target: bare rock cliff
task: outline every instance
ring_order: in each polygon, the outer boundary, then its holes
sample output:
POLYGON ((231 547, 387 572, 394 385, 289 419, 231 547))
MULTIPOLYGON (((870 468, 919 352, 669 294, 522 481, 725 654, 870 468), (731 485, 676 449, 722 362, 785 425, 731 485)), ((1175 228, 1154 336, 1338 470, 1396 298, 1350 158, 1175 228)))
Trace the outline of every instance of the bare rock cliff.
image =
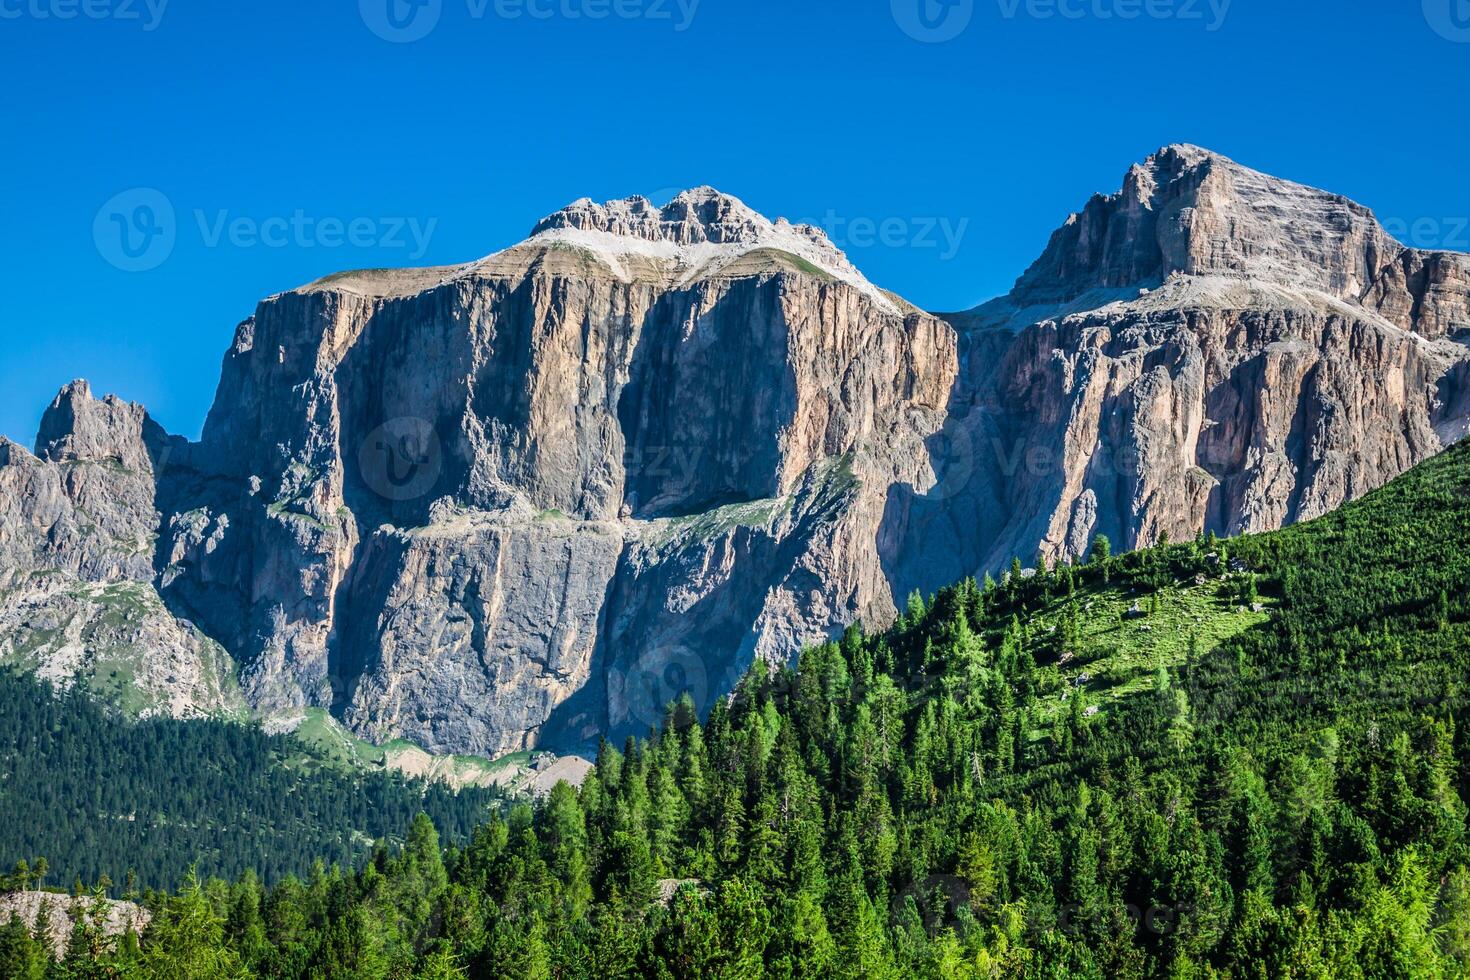
POLYGON ((1465 435, 1469 413, 1464 388, 1470 321, 1470 258, 1408 249, 1392 240, 1366 209, 1337 195, 1270 178, 1196 147, 1168 147, 1130 171, 1119 194, 1095 198, 1056 233, 1044 254, 1007 296, 949 320, 960 329, 962 368, 945 431, 930 447, 940 481, 927 493, 899 487, 891 494, 883 535, 885 560, 898 587, 932 588, 958 575, 994 568, 1014 557, 1052 561, 1083 557, 1099 533, 1126 549, 1213 530, 1224 535, 1266 530, 1317 517, 1377 487, 1465 435))
POLYGON ((24 666, 61 688, 78 683, 121 704, 130 715, 188 717, 243 710, 233 677, 234 667, 224 649, 193 625, 171 614, 154 588, 154 548, 161 519, 156 500, 156 487, 172 453, 188 448, 170 437, 139 407, 111 397, 97 401, 84 381, 65 387, 43 417, 35 455, 12 443, 0 441, 0 664, 24 666))
POLYGON ((265 709, 312 704, 334 708, 355 730, 375 738, 407 736, 427 748, 493 754, 657 724, 665 702, 687 689, 707 703, 756 657, 782 658, 863 618, 883 622, 895 608, 877 556, 875 530, 890 483, 924 478, 924 441, 937 430, 958 369, 953 329, 872 287, 817 231, 765 220, 735 200, 701 188, 659 211, 641 200, 598 206, 583 201, 541 223, 530 241, 470 266, 422 273, 341 276, 268 300, 240 330, 226 360, 217 405, 191 458, 204 498, 167 528, 161 547, 165 596, 241 656, 246 693, 265 709))
POLYGON ((161 645, 173 653, 148 659, 149 691, 186 690, 166 710, 228 703, 227 685, 206 680, 216 641, 235 658, 245 698, 263 713, 323 706, 365 738, 405 737, 430 750, 494 755, 536 747, 569 747, 658 725, 666 704, 686 690, 705 708, 755 660, 779 661, 860 621, 878 627, 896 615, 896 597, 1022 560, 1079 558, 1102 533, 1120 549, 1200 533, 1263 530, 1322 514, 1382 484, 1470 431, 1470 260, 1393 242, 1366 209, 1341 197, 1261 175, 1194 146, 1162 149, 1071 218, 1009 295, 963 314, 935 317, 872 285, 817 229, 766 219, 735 199, 701 187, 660 208, 643 199, 576 203, 538 223, 527 241, 475 263, 435 269, 344 273, 265 300, 236 333, 200 443, 168 438, 138 408, 69 387, 47 415, 35 453, 0 444, 0 554, 6 556, 0 656, 42 663, 54 676, 109 677, 111 649, 161 645))

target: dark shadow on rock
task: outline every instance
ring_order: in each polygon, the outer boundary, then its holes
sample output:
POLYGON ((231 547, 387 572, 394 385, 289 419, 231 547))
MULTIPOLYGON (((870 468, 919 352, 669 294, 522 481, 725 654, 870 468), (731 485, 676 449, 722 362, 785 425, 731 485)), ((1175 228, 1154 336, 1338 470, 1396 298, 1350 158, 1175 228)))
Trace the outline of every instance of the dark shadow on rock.
MULTIPOLYGON (((1437 386, 1437 396, 1440 407, 1436 420, 1436 427, 1454 442, 1470 436, 1470 359, 1461 362, 1442 377, 1437 386)), ((1470 348, 1470 329, 1458 334, 1456 340, 1470 348)))
POLYGON ((625 502, 637 517, 690 516, 729 504, 772 498, 777 492, 781 460, 780 428, 789 422, 796 409, 795 374, 786 357, 790 339, 782 308, 779 281, 748 278, 734 281, 712 306, 695 315, 706 299, 707 285, 662 294, 645 316, 615 411, 624 441, 625 502))

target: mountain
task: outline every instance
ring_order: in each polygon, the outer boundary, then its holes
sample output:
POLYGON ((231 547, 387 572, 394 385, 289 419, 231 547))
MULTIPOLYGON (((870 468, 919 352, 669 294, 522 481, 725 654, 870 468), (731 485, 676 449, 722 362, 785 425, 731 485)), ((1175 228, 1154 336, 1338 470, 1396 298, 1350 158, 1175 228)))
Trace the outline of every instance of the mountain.
POLYGON ((344 273, 268 299, 237 330, 200 443, 168 437, 138 408, 69 387, 49 412, 35 454, 5 446, 0 544, 22 556, 0 604, 13 633, 6 659, 31 661, 59 680, 111 657, 115 603, 78 598, 134 590, 127 622, 147 624, 173 653, 162 677, 185 678, 197 693, 144 711, 214 711, 230 699, 222 648, 236 664, 243 699, 265 715, 327 707, 356 734, 379 742, 402 736, 431 751, 496 755, 649 729, 682 691, 705 709, 758 659, 781 661, 859 621, 878 628, 897 618, 899 597, 1002 566, 1012 557, 1079 558, 1102 533, 1123 549, 1200 533, 1266 530, 1324 513, 1378 486, 1465 435, 1470 421, 1470 260, 1398 246, 1359 205, 1262 175, 1195 147, 1169 147, 1130 171, 1120 194, 1096 198, 1066 224, 1008 296, 961 315, 930 315, 870 283, 817 229, 771 220, 707 187, 669 203, 580 201, 538 223, 526 241, 475 263, 438 269, 344 273))
MULTIPOLYGON (((604 748, 580 791, 559 783, 542 805, 492 815, 465 844, 443 850, 427 816, 364 867, 264 883, 252 872, 230 883, 186 878, 179 894, 147 896, 151 920, 139 943, 73 942, 69 966, 90 976, 632 977, 1041 978, 1458 978, 1470 975, 1470 728, 1470 594, 1470 444, 1464 444, 1329 516, 1270 534, 1169 545, 982 585, 970 579, 908 606, 890 630, 819 645, 776 671, 757 664, 701 718, 684 699, 655 736, 604 748)), ((37 944, 19 920, 0 928, 0 975, 36 975, 37 944)))
POLYGON ((1199 148, 1175 145, 1131 169, 1119 194, 1096 197, 1054 234, 1045 252, 1006 296, 949 319, 959 329, 961 368, 942 437, 933 442, 939 492, 897 492, 885 517, 885 563, 899 587, 931 590, 969 573, 1040 553, 1050 561, 1082 556, 1099 533, 1126 549, 1210 531, 1227 534, 1268 530, 1329 512, 1438 452, 1470 432, 1470 256, 1414 250, 1395 243, 1366 209, 1339 196, 1269 177, 1199 148))
POLYGON ((154 555, 161 524, 154 491, 162 466, 183 441, 169 438, 140 408, 110 397, 98 402, 84 381, 64 388, 43 416, 35 454, 0 438, 0 666, 20 666, 62 687, 76 683, 118 702, 132 715, 181 717, 245 712, 229 653, 196 627, 171 613, 155 590, 154 555))

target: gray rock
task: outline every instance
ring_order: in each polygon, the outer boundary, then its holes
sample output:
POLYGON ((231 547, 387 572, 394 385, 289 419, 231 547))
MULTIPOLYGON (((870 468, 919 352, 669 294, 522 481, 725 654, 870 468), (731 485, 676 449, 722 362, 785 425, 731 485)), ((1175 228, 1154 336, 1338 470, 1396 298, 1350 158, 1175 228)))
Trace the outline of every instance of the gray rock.
POLYGON ((0 663, 23 666, 62 689, 79 682, 119 703, 130 715, 187 717, 238 712, 245 707, 234 682, 234 667, 225 651, 189 622, 179 619, 164 604, 154 587, 154 549, 160 524, 155 489, 177 444, 138 407, 112 398, 96 401, 83 381, 66 387, 43 416, 36 456, 11 443, 0 444, 0 663))
POLYGON ((91 896, 72 897, 66 894, 36 891, 19 891, 0 894, 0 921, 9 922, 12 917, 19 918, 28 928, 34 926, 41 911, 45 909, 47 929, 46 941, 51 953, 58 959, 65 959, 73 928, 72 915, 76 906, 80 914, 100 920, 102 934, 108 937, 117 937, 129 932, 141 936, 151 921, 151 913, 144 907, 129 901, 111 901, 107 903, 105 917, 94 911, 94 901, 91 896))
MULTIPOLYGON (((894 598, 1038 555, 1049 564, 1083 557, 1099 533, 1122 549, 1201 533, 1266 530, 1322 514, 1377 487, 1470 431, 1470 260, 1401 247, 1352 201, 1256 173, 1203 149, 1167 147, 1070 220, 1008 296, 963 314, 934 317, 875 287, 816 229, 770 220, 706 187, 659 208, 644 200, 576 204, 541 221, 528 241, 463 267, 345 273, 266 299, 236 333, 200 443, 169 439, 137 408, 68 387, 47 414, 35 454, 0 443, 0 550, 10 586, 56 569, 74 585, 16 599, 22 637, 82 619, 76 585, 156 586, 181 637, 196 625, 236 657, 246 698, 265 713, 320 705, 372 740, 406 737, 433 751, 489 754, 578 745, 659 725, 666 705, 686 692, 703 710, 757 660, 780 662, 860 621, 879 628, 897 615, 894 598)), ((95 629, 70 660, 52 654, 53 672, 86 671, 95 647, 134 641, 95 629)))
POLYGON ((901 488, 891 498, 883 551, 899 591, 923 590, 1039 552, 1052 561, 1083 557, 1098 533, 1124 549, 1152 544, 1164 534, 1181 541, 1208 529, 1223 534, 1263 531, 1321 515, 1374 489, 1464 436, 1470 427, 1465 330, 1470 323, 1470 258, 1418 252, 1395 243, 1366 209, 1335 195, 1268 177, 1195 147, 1170 147, 1130 171, 1120 194, 1097 197, 1067 223, 1008 296, 949 319, 960 329, 961 371, 943 444, 931 447, 940 492, 901 488))

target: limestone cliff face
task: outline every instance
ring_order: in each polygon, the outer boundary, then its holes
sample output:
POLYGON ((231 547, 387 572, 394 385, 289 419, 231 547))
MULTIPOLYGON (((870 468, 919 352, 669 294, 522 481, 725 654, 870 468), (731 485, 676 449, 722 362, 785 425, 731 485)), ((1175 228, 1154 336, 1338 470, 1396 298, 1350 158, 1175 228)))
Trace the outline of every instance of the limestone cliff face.
POLYGON ((96 401, 84 381, 65 387, 43 417, 35 454, 0 439, 0 664, 24 666, 61 688, 78 683, 118 701, 130 715, 188 717, 243 709, 233 683, 233 666, 224 650, 191 624, 178 620, 165 606, 154 588, 153 548, 160 521, 154 490, 173 452, 187 450, 180 441, 169 439, 141 408, 112 398, 96 401))
POLYGON ((167 453, 166 438, 140 407, 111 398, 96 402, 84 381, 65 387, 44 415, 34 456, 14 443, 0 442, 0 549, 0 588, 40 570, 63 570, 94 581, 150 581, 152 574, 152 537, 155 530, 153 455, 167 453))
POLYGON ((1466 332, 1470 327, 1470 263, 1465 256, 1419 252, 1394 243, 1365 208, 1334 195, 1267 177, 1196 147, 1169 147, 1130 171, 1120 194, 1095 198, 1063 227, 1009 296, 950 319, 960 328, 963 365, 944 436, 930 448, 940 475, 937 493, 898 488, 890 496, 884 535, 885 560, 899 586, 932 588, 956 575, 996 568, 1015 557, 1081 558, 1099 533, 1125 548, 1148 545, 1166 533, 1176 540, 1210 530, 1225 534, 1267 530, 1323 514, 1386 482, 1466 434, 1466 332))
POLYGON ((202 442, 189 454, 199 498, 170 522, 161 546, 165 595, 241 655, 246 693, 262 708, 327 705, 372 738, 404 735, 431 749, 497 753, 658 723, 664 701, 688 687, 706 703, 755 657, 781 658, 864 617, 881 622, 895 611, 875 550, 884 492, 894 480, 922 481, 925 439, 938 429, 957 369, 954 330, 871 287, 817 231, 767 221, 733 199, 699 189, 660 210, 640 201, 577 205, 543 222, 528 242, 470 266, 420 273, 341 276, 268 300, 238 332, 202 442))
MULTIPOLYGON (((36 454, 0 445, 0 551, 21 597, 0 611, 19 637, 48 636, 57 677, 117 645, 204 632, 235 656, 245 697, 263 713, 321 705, 369 739, 407 738, 430 750, 491 754, 577 745, 658 725, 666 703, 687 690, 705 708, 757 658, 778 662, 858 621, 880 627, 896 615, 895 597, 1041 554, 1048 560, 1083 555, 1099 533, 1121 548, 1199 533, 1260 530, 1319 515, 1382 484, 1470 430, 1470 260, 1400 247, 1363 208, 1337 196, 1275 180, 1193 147, 1169 147, 1130 171, 1119 194, 1096 198, 1066 224, 1010 295, 964 314, 936 318, 871 285, 816 229, 769 221, 732 198, 701 187, 660 208, 640 198, 600 205, 584 199, 538 223, 528 241, 464 267, 343 274, 267 299, 236 332, 200 443, 169 439, 136 408, 70 388, 47 415, 36 454), (141 588, 142 626, 122 638, 104 593, 141 588), (63 611, 35 581, 51 569, 73 582, 63 611)), ((179 638, 170 649, 209 659, 179 638)))
MULTIPOLYGON (((1098 301, 1110 289, 1126 300, 1177 277, 1221 277, 1325 296, 1378 314, 1392 324, 1434 340, 1470 322, 1470 257, 1408 249, 1391 238, 1368 209, 1346 198, 1261 174, 1196 146, 1168 146, 1129 171, 1119 194, 1095 197, 1056 232, 1042 257, 1022 276, 1009 296, 980 309, 991 318, 1003 312, 1024 317, 1039 306, 1098 301)), ((1301 297, 1277 296, 1283 305, 1301 297)))
MULTIPOLYGON (((93 899, 89 896, 73 897, 69 895, 29 890, 0 893, 0 916, 7 922, 14 918, 33 925, 44 911, 48 927, 46 933, 50 953, 59 961, 67 957, 71 934, 78 917, 91 911, 93 899)), ((129 931, 140 936, 150 923, 152 916, 148 909, 133 901, 108 901, 102 931, 108 937, 117 937, 129 931)))

